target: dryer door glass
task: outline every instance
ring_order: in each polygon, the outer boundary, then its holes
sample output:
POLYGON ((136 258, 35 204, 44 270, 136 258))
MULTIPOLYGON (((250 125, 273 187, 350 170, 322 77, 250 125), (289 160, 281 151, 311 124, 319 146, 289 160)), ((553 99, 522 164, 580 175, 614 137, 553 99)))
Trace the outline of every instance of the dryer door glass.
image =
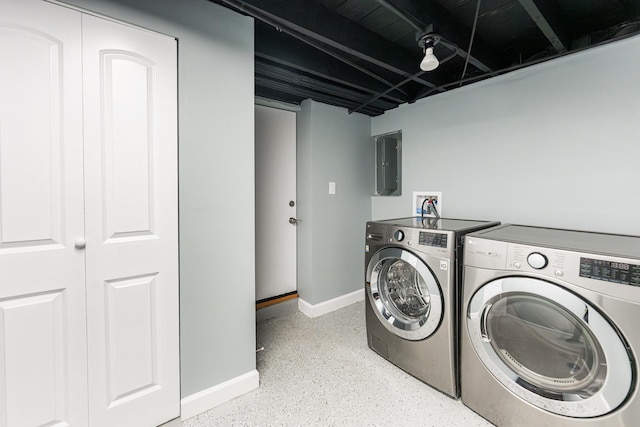
POLYGON ((509 277, 487 283, 476 292, 469 303, 467 315, 467 331, 479 357, 490 372, 511 391, 525 400, 547 411, 567 416, 583 418, 601 416, 616 409, 627 397, 632 388, 633 370, 632 359, 622 338, 607 319, 587 301, 559 286, 542 280, 520 277, 509 277))
POLYGON ((572 393, 583 398, 587 398, 598 392, 602 387, 607 371, 603 350, 589 329, 572 313, 555 302, 534 295, 514 293, 497 299, 488 310, 486 317, 486 333, 493 349, 506 365, 542 395, 555 399, 562 398, 562 393, 572 393))
POLYGON ((411 340, 421 340, 433 334, 437 329, 441 321, 443 313, 443 297, 437 281, 433 273, 423 261, 410 252, 399 248, 390 247, 380 250, 372 256, 367 269, 367 294, 376 315, 383 325, 390 331, 403 338, 411 340))

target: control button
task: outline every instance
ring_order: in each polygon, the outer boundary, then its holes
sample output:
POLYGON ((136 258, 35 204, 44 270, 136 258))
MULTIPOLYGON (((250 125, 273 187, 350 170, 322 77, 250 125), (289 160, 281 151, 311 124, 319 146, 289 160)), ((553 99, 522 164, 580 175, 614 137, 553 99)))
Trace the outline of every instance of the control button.
POLYGON ((537 252, 535 252, 530 254, 527 258, 527 261, 530 266, 535 269, 541 269, 547 266, 548 262, 547 258, 542 254, 537 252))
POLYGON ((519 262, 514 262, 513 265, 516 269, 520 269, 521 267, 521 263, 519 262))
POLYGON ((410 246, 412 245, 412 242, 410 240, 406 243, 410 246))
POLYGON ((554 272, 555 276, 559 277, 563 277, 564 273, 562 270, 557 270, 554 272))
POLYGON ((396 241, 401 242, 404 238, 405 236, 403 231, 401 230, 399 230, 394 233, 394 239, 395 237, 396 241))

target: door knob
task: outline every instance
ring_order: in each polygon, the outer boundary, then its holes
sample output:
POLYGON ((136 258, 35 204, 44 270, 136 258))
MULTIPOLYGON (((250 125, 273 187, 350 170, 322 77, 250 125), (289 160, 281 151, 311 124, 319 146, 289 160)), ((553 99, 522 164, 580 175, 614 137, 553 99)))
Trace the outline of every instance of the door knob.
POLYGON ((77 238, 75 241, 74 245, 76 249, 84 249, 86 246, 86 242, 84 238, 77 238))
POLYGON ((292 217, 289 218, 289 223, 293 225, 296 225, 297 223, 302 221, 302 220, 292 217))

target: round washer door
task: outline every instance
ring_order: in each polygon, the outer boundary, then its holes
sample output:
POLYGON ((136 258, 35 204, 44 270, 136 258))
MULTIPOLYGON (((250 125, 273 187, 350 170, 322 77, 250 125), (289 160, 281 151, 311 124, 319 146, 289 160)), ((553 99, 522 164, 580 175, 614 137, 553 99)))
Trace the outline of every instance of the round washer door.
POLYGON ((412 253, 400 248, 390 247, 381 250, 374 254, 370 260, 367 270, 367 294, 376 315, 383 325, 391 332, 405 339, 412 340, 422 340, 435 332, 441 322, 443 309, 443 297, 437 281, 432 272, 426 264, 412 253))
POLYGON ((615 410, 627 397, 632 390, 633 363, 623 339, 609 321, 587 301, 560 286, 538 279, 518 277, 509 277, 492 281, 481 287, 472 297, 467 311, 467 330, 471 342, 478 356, 493 376, 515 395, 544 410, 560 415, 577 418, 598 417, 615 410))

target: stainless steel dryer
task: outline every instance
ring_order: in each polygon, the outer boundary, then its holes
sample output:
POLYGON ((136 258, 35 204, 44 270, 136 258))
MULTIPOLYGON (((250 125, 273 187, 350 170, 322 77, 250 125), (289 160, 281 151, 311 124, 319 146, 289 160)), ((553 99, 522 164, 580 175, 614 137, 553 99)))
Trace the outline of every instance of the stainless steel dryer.
POLYGON ((366 226, 365 268, 366 272, 366 326, 369 347, 394 364, 424 382, 453 397, 459 396, 458 376, 457 336, 459 304, 459 285, 463 238, 466 233, 497 225, 497 222, 461 220, 456 219, 411 217, 382 221, 368 222, 366 226))
POLYGON ((638 391, 638 355, 640 351, 640 237, 583 232, 512 225, 505 225, 466 236, 461 341, 461 391, 463 404, 499 426, 633 426, 640 420, 640 399, 638 391))

